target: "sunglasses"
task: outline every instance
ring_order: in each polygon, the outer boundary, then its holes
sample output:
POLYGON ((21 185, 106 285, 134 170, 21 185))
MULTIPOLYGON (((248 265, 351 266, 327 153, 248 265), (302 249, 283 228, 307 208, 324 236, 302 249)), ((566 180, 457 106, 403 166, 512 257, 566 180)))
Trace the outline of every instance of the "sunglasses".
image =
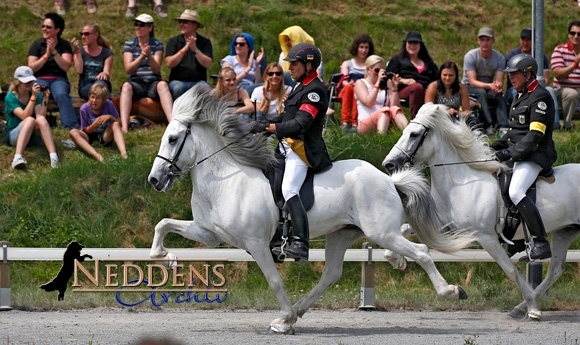
POLYGON ((80 35, 83 36, 88 36, 92 33, 88 32, 81 32, 80 35))
POLYGON ((381 69, 380 68, 376 68, 373 70, 377 73, 379 73, 381 69))
POLYGON ((246 43, 244 42, 235 42, 234 44, 235 46, 239 46, 242 47, 246 45, 246 43))
POLYGON ((282 76, 283 73, 279 71, 275 71, 277 72, 268 72, 267 75, 271 77, 272 76, 276 75, 277 76, 282 76))
POLYGON ((580 37, 580 32, 571 31, 568 33, 572 36, 575 36, 580 37))
POLYGON ((178 20, 179 25, 180 24, 184 24, 193 23, 192 21, 186 20, 178 20))
POLYGON ((46 29, 45 28, 50 30, 51 29, 54 27, 47 25, 42 25, 42 29, 46 29))
POLYGON ((150 25, 142 22, 135 22, 134 25, 136 27, 144 27, 150 25))

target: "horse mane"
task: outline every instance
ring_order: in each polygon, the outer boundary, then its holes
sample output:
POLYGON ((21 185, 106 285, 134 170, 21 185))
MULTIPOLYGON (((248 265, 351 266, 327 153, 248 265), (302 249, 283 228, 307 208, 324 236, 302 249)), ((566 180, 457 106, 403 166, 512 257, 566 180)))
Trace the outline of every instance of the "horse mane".
POLYGON ((485 171, 492 173, 496 173, 505 168, 505 165, 496 160, 494 151, 489 145, 489 140, 487 136, 480 131, 472 131, 463 118, 459 121, 455 121, 448 115, 446 106, 427 103, 421 107, 416 117, 420 122, 432 131, 439 132, 441 136, 458 155, 462 162, 466 162, 472 168, 485 171))
POLYGON ((173 119, 187 125, 195 125, 206 126, 215 131, 226 147, 225 151, 229 152, 232 158, 239 163, 245 165, 263 169, 274 159, 274 149, 267 141, 265 136, 261 134, 250 135, 251 125, 244 123, 241 119, 241 115, 233 113, 232 103, 223 98, 218 98, 207 84, 199 83, 193 87, 176 100, 173 107, 173 119))

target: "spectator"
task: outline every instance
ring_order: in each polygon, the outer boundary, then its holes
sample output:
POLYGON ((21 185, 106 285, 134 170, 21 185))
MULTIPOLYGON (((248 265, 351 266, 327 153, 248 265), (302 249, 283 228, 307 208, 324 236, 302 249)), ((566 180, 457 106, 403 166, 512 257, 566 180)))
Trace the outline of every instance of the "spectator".
POLYGON ((284 111, 284 101, 292 89, 290 86, 285 86, 283 76, 283 69, 276 61, 267 65, 264 75, 265 75, 265 80, 264 85, 255 88, 251 96, 251 100, 257 104, 257 110, 256 117, 259 119, 264 118, 268 120, 274 120, 284 111))
MULTIPOLYGON (((303 43, 315 44, 314 39, 306 32, 299 26, 290 26, 282 31, 278 37, 281 49, 278 64, 282 66, 285 74, 284 83, 289 86, 293 87, 295 83, 292 79, 290 75, 289 69, 290 63, 284 60, 290 50, 293 46, 298 44, 303 43)), ((321 75, 320 70, 322 65, 318 67, 317 71, 319 71, 319 78, 321 75)))
POLYGON ((412 31, 407 34, 398 54, 393 57, 389 62, 387 66, 387 71, 400 75, 400 82, 398 86, 400 99, 407 100, 409 105, 411 118, 415 117, 424 100, 425 91, 429 84, 437 79, 438 71, 437 65, 433 62, 423 41, 420 33, 412 31))
POLYGON ((364 77, 366 69, 365 62, 367 57, 374 54, 374 44, 372 38, 367 34, 360 34, 355 37, 352 43, 349 51, 353 58, 342 63, 341 68, 342 77, 338 87, 339 96, 342 105, 341 110, 342 125, 345 130, 351 125, 356 131, 358 120, 358 108, 354 94, 354 83, 359 79, 364 77))
POLYGON ((480 116, 480 120, 486 128, 486 135, 495 135, 495 125, 497 124, 500 129, 500 136, 504 134, 507 130, 508 124, 507 111, 503 94, 503 82, 504 70, 506 63, 504 56, 492 48, 495 42, 494 31, 488 27, 482 27, 478 33, 478 43, 480 47, 472 49, 465 54, 464 61, 462 83, 466 85, 470 95, 474 95, 481 106, 480 116), (496 111, 496 117, 497 121, 494 121, 491 114, 490 103, 494 103, 496 111))
MULTIPOLYGON (((54 7, 55 5, 55 12, 60 15, 62 15, 66 14, 66 12, 64 0, 55 0, 54 7)), ((91 14, 95 13, 97 12, 97 8, 95 0, 84 0, 87 6, 87 12, 91 14)))
POLYGON ((95 140, 101 144, 107 146, 114 140, 120 153, 123 158, 127 158, 127 154, 125 144, 118 113, 112 101, 108 99, 109 97, 108 89, 102 84, 96 83, 91 86, 89 93, 89 101, 81 106, 80 115, 81 129, 72 129, 69 134, 71 138, 78 147, 102 163, 105 159, 91 145, 95 140))
MULTIPOLYGON (((168 15, 162 2, 162 0, 153 0, 154 4, 154 12, 162 19, 167 17, 168 15)), ((128 0, 128 7, 125 16, 128 19, 134 18, 136 16, 137 10, 136 4, 136 0, 128 0)))
POLYGON ((249 92, 250 94, 257 85, 262 82, 262 78, 260 64, 264 56, 264 51, 263 47, 255 58, 254 39, 249 33, 241 33, 236 35, 230 44, 230 51, 229 55, 222 59, 220 63, 222 68, 225 67, 230 67, 236 72, 236 84, 244 88, 249 92))
POLYGON ((564 129, 569 131, 572 127, 572 119, 580 101, 580 70, 578 67, 580 63, 580 54, 575 53, 580 51, 580 21, 571 21, 568 26, 568 34, 569 42, 558 45, 554 49, 551 58, 551 66, 554 73, 553 85, 557 95, 558 100, 562 106, 564 118, 564 129))
POLYGON ((366 60, 365 78, 355 81, 354 92, 357 99, 358 113, 358 133, 366 133, 375 129, 380 133, 385 133, 388 129, 391 121, 401 130, 405 128, 408 124, 407 118, 400 107, 400 102, 398 96, 398 84, 401 78, 396 74, 392 74, 388 79, 384 66, 384 59, 376 55, 371 55, 366 60))
POLYGON ((132 101, 141 99, 147 97, 160 102, 168 123, 171 119, 173 102, 167 81, 162 81, 160 69, 163 56, 163 43, 154 38, 154 22, 152 17, 147 14, 141 14, 135 19, 134 24, 136 37, 125 42, 123 50, 123 57, 125 70, 129 76, 128 81, 123 84, 121 88, 120 102, 119 106, 121 119, 122 131, 126 133, 129 127, 129 118, 131 109, 132 101))
POLYGON ((111 71, 113 63, 113 53, 111 43, 101 35, 99 26, 95 24, 84 26, 80 34, 83 45, 81 46, 76 38, 71 39, 71 43, 75 50, 73 56, 74 65, 76 72, 80 75, 78 87, 79 96, 87 101, 89 97, 89 90, 93 84, 98 83, 107 87, 109 95, 113 89, 110 82, 111 71))
POLYGON ((5 98, 5 112, 7 121, 6 126, 6 138, 8 145, 16 147, 15 154, 11 165, 13 169, 25 169, 27 162, 23 157, 23 153, 27 145, 40 146, 43 141, 49 153, 52 168, 58 167, 58 157, 49 124, 46 118, 47 106, 47 102, 50 92, 47 88, 41 91, 41 85, 34 82, 37 80, 34 76, 32 69, 26 66, 19 66, 14 73, 14 79, 10 86, 9 91, 5 98))
POLYGON ((246 122, 249 122, 250 114, 254 112, 254 105, 250 99, 248 92, 243 88, 236 86, 236 74, 233 68, 229 67, 223 67, 218 74, 218 78, 215 89, 213 91, 218 98, 225 98, 226 100, 231 102, 233 108, 235 108, 234 113, 242 115, 242 119, 246 122))
MULTIPOLYGON (((520 46, 513 49, 507 53, 505 58, 506 62, 516 55, 521 54, 525 54, 532 55, 532 29, 526 28, 520 32, 520 46)), ((553 99, 554 103, 555 114, 554 129, 559 129, 560 127, 557 95, 552 87, 547 86, 549 83, 549 62, 547 57, 544 53, 543 60, 543 75, 546 85, 545 89, 549 92, 553 99)), ((507 89, 505 95, 507 106, 510 107, 518 92, 512 87, 508 77, 507 89)))
POLYGON ((440 66, 439 71, 439 76, 437 80, 428 85, 425 95, 425 103, 429 103, 442 104, 448 107, 448 112, 451 117, 457 118, 460 116, 467 117, 470 111, 470 105, 469 94, 466 86, 459 83, 458 74, 458 68, 455 62, 451 61, 447 61, 440 66))
POLYGON ((170 38, 167 45, 165 63, 171 70, 169 77, 169 87, 174 100, 196 84, 200 82, 206 82, 207 78, 207 69, 211 66, 213 59, 213 53, 211 41, 207 38, 198 34, 197 29, 205 26, 200 22, 198 12, 190 10, 185 10, 180 17, 175 18, 179 23, 180 35, 170 38))
POLYGON ((79 123, 69 95, 70 91, 70 85, 67 75, 67 71, 71 67, 73 58, 71 46, 69 42, 61 38, 62 33, 65 27, 65 21, 61 16, 55 13, 46 13, 42 27, 42 33, 43 37, 33 42, 30 47, 28 53, 28 65, 34 72, 38 83, 42 86, 49 86, 52 95, 56 102, 59 109, 61 124, 65 129, 79 128, 79 123))

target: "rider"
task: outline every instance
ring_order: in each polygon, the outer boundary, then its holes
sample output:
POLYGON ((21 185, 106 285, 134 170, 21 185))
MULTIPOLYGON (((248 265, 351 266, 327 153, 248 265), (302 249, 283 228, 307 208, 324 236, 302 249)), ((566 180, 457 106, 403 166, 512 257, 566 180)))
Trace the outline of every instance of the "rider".
POLYGON ((534 202, 526 193, 539 175, 545 176, 552 174, 552 164, 556 161, 557 155, 552 138, 554 122, 554 106, 552 98, 546 89, 540 85, 536 78, 538 67, 534 58, 527 54, 518 54, 510 59, 504 71, 508 73, 509 79, 513 87, 518 93, 518 97, 513 102, 509 115, 509 131, 503 137, 492 144, 498 160, 503 161, 513 160, 513 174, 509 189, 509 195, 530 231, 534 239, 532 248, 529 254, 530 260, 551 258, 550 246, 546 239, 546 231, 540 214, 534 202))
POLYGON ((294 238, 291 246, 285 249, 286 256, 300 263, 304 264, 308 262, 309 246, 309 228, 307 214, 299 195, 300 188, 305 180, 308 168, 312 168, 316 172, 323 171, 331 167, 332 163, 327 151, 322 135, 323 126, 328 103, 328 95, 327 91, 317 74, 317 69, 321 62, 321 52, 315 45, 304 43, 293 46, 284 60, 290 62, 290 72, 292 79, 296 81, 296 85, 286 99, 284 111, 275 123, 269 123, 264 130, 275 134, 280 142, 278 150, 285 158, 285 167, 282 185, 282 193, 291 218, 294 238))

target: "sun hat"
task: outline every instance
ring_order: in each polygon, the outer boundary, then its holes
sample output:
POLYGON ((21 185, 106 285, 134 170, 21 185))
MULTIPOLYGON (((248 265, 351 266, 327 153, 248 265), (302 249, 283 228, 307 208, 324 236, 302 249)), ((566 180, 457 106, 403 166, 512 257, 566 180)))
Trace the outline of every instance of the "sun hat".
POLYGON ((191 21, 196 22, 199 24, 198 28, 203 28, 204 26, 200 21, 198 12, 193 10, 185 10, 179 17, 173 18, 176 20, 187 20, 191 21))
POLYGON ((18 79, 21 83, 26 83, 37 80, 35 77, 33 72, 31 68, 27 66, 20 66, 15 70, 14 74, 14 78, 18 79))
POLYGON ((137 18, 136 16, 135 21, 137 21, 148 24, 153 24, 154 22, 153 17, 148 14, 142 13, 144 14, 140 14, 137 18))

